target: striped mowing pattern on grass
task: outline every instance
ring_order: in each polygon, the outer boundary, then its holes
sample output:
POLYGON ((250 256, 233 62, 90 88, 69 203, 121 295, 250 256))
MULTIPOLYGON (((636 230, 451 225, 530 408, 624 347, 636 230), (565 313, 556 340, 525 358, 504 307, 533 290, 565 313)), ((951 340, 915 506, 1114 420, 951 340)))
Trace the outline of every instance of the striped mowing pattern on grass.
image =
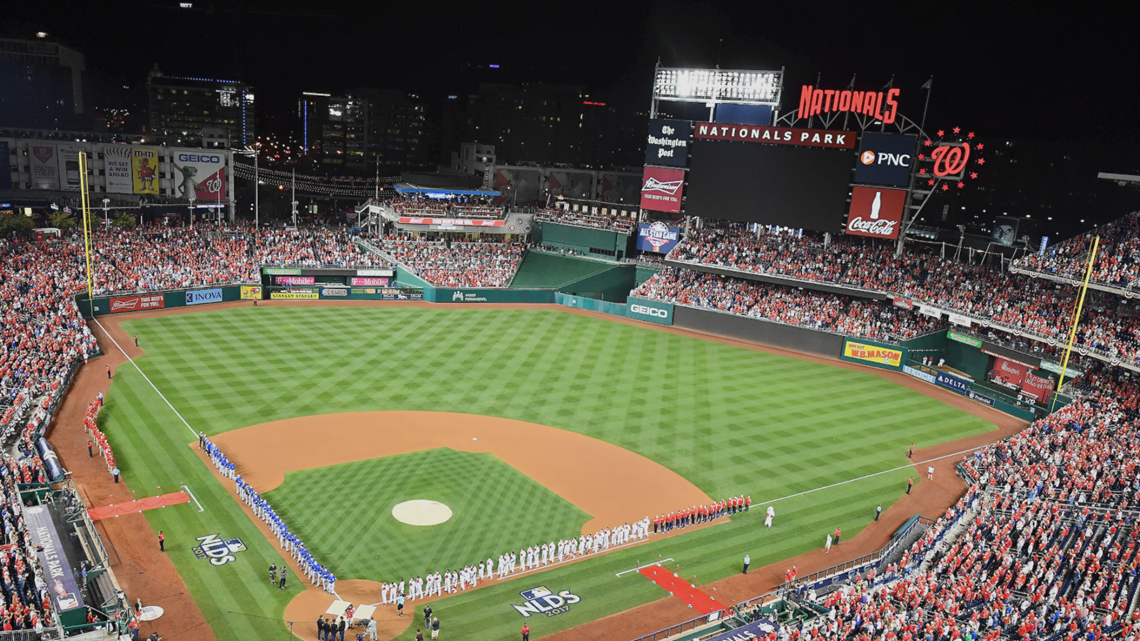
POLYGON ((580 529, 592 517, 490 454, 464 452, 443 448, 288 473, 284 484, 264 495, 287 524, 340 579, 403 580, 496 559, 503 552, 550 542, 552 533, 561 533, 564 539, 580 529), (396 504, 413 499, 437 500, 451 508, 454 514, 447 522, 425 528, 398 522, 390 512, 396 504))
MULTIPOLYGON (((368 410, 438 410, 498 416, 554 426, 612 442, 670 467, 713 497, 750 493, 756 503, 902 465, 910 442, 923 447, 994 429, 991 424, 869 374, 556 311, 522 310, 387 308, 252 307, 130 321, 125 331, 138 334, 147 354, 138 363, 194 428, 214 434, 245 426, 297 416, 368 410)), ((504 638, 517 632, 520 617, 508 604, 530 583, 574 591, 585 599, 568 613, 531 624, 539 636, 660 597, 648 582, 612 575, 663 553, 709 582, 735 572, 746 551, 757 566, 821 545, 826 532, 840 525, 850 537, 868 520, 876 503, 890 504, 904 489, 908 472, 903 470, 780 503, 777 529, 762 529, 759 509, 723 525, 441 601, 438 608, 447 627, 469 638, 504 638)), ((182 553, 171 556, 221 639, 271 638, 282 629, 255 617, 280 618, 284 599, 275 589, 265 594, 265 569, 275 554, 186 446, 185 429, 141 378, 123 367, 108 397, 106 425, 127 479, 147 487, 189 483, 207 510, 200 515, 172 509, 147 513, 150 523, 187 551, 194 537, 216 532, 245 539, 251 550, 219 569, 182 553)), ((493 558, 519 543, 484 535, 493 558)), ((329 487, 329 501, 351 501, 350 486, 339 492, 329 487)), ((336 543, 319 534, 309 544, 329 548, 336 543)), ((424 562, 417 574, 438 569, 424 562)), ((573 532, 549 532, 554 540, 573 532)))

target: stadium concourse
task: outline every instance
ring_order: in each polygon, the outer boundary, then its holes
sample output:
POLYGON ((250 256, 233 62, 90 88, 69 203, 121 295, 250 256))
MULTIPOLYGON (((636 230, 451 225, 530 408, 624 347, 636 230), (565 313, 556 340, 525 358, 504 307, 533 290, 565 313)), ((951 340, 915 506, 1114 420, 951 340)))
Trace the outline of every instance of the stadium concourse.
MULTIPOLYGON (((814 600, 825 608, 815 617, 785 623, 784 634, 793 638, 1132 638, 1138 586, 1134 496, 1140 490, 1140 390, 1125 371, 1111 363, 1091 365, 1072 387, 1080 395, 1073 404, 1032 424, 1028 430, 980 450, 960 463, 970 490, 898 562, 861 575, 853 584, 823 595, 806 584, 795 598, 814 600)), ((892 246, 839 238, 827 245, 808 236, 756 235, 734 224, 707 223, 678 245, 668 262, 876 291, 969 316, 1016 341, 1063 338, 1076 290, 1044 276, 1077 277, 1087 237, 1070 239, 1042 257, 1022 259, 1012 274, 995 266, 959 264, 918 247, 895 257, 892 246)), ((27 482, 42 479, 43 468, 31 444, 76 368, 98 349, 71 296, 85 288, 82 243, 77 233, 40 244, 18 239, 0 240, 0 429, 16 455, 0 465, 0 487, 10 495, 17 478, 27 482)), ((256 281, 259 265, 389 265, 384 257, 362 251, 345 228, 260 229, 245 226, 103 228, 94 235, 95 286, 100 294, 256 281)), ((677 266, 662 271, 632 293, 652 299, 892 342, 946 326, 915 311, 830 293, 717 276, 677 266)), ((1130 296, 1135 274, 1136 214, 1103 228, 1105 243, 1093 275, 1108 291, 1094 293, 1078 333, 1078 347, 1116 362, 1140 361, 1140 318, 1133 313, 1130 296)), ((522 245, 483 242, 434 243, 385 238, 383 246, 430 281, 506 285, 526 250, 522 245)), ((41 581, 3 590, 5 625, 34 627, 36 622, 51 621, 34 586, 42 585, 42 571, 18 549, 0 558, 9 576, 41 572, 41 581)), ((26 535, 19 514, 5 510, 5 542, 16 542, 26 535)), ((79 399, 76 426, 91 398, 79 399)))

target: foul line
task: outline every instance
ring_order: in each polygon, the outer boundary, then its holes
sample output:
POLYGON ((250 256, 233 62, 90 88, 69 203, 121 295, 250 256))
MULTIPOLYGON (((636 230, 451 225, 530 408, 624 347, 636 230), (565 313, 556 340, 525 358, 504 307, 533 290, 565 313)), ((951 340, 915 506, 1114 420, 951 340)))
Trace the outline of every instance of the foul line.
POLYGON ((193 500, 194 500, 195 504, 199 507, 199 512, 204 512, 204 509, 193 494, 185 484, 182 484, 182 486, 193 500))
POLYGON ((664 559, 657 562, 637 567, 633 569, 624 571, 618 572, 615 576, 619 577, 625 574, 633 572, 637 572, 644 568, 655 566, 661 566, 661 564, 669 561, 673 561, 676 559, 670 558, 664 559))
POLYGON ((103 331, 124 356, 136 369, 181 421, 194 436, 198 438, 198 432, 194 430, 169 401, 131 358, 115 340, 111 334, 98 320, 93 317, 92 319, 103 331))

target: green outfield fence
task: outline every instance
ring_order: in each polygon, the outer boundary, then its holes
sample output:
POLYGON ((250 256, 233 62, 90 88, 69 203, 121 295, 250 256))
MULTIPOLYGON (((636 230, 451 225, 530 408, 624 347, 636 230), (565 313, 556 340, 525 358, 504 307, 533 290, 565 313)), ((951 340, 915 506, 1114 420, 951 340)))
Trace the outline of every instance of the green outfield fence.
POLYGON ((96 297, 89 300, 86 294, 77 295, 75 300, 83 316, 96 316, 117 313, 179 307, 240 300, 243 287, 260 287, 259 283, 248 283, 223 286, 173 290, 155 291, 150 292, 96 297))
POLYGON ((571 307, 666 325, 673 325, 674 306, 669 303, 630 297, 626 303, 619 303, 560 293, 556 293, 556 302, 561 305, 571 307))

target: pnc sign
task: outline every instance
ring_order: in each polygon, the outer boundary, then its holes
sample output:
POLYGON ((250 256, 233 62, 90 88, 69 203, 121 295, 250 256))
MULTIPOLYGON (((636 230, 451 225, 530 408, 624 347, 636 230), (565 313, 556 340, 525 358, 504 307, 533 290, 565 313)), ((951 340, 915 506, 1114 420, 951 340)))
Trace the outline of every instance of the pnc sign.
POLYGON ((855 183, 879 184, 903 187, 908 185, 914 161, 914 154, 917 143, 917 137, 913 135, 872 132, 865 132, 861 138, 859 159, 856 166, 855 183))

